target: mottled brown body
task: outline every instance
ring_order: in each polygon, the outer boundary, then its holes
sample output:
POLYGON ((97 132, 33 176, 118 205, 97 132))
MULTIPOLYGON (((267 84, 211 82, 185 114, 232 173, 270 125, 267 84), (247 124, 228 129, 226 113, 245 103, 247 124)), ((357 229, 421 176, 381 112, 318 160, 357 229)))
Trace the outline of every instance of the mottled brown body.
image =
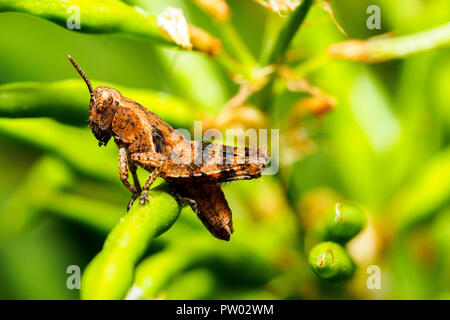
POLYGON ((148 201, 148 190, 157 177, 162 177, 168 182, 171 190, 179 200, 190 205, 202 222, 213 235, 220 239, 228 240, 233 230, 231 212, 220 185, 223 182, 258 178, 269 159, 268 154, 263 149, 232 147, 208 142, 190 141, 167 124, 160 117, 134 101, 122 96, 117 90, 107 87, 97 87, 94 91, 88 79, 72 58, 68 56, 72 63, 86 82, 91 94, 89 109, 89 122, 93 133, 99 141, 99 145, 106 145, 112 137, 119 149, 118 166, 121 181, 132 194, 128 209, 140 195, 140 205, 148 201), (136 172, 138 165, 150 172, 150 176, 141 188, 136 172), (133 175, 133 185, 128 182, 129 171, 133 175))

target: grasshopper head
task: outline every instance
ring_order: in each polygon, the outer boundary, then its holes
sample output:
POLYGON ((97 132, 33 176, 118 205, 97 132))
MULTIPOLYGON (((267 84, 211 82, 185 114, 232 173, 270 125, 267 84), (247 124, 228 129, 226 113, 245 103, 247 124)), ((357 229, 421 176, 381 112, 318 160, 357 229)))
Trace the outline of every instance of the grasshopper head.
POLYGON ((94 135, 99 141, 99 145, 106 145, 112 135, 112 122, 117 109, 119 105, 118 101, 120 100, 120 94, 116 89, 101 86, 96 88, 92 94, 89 109, 89 120, 91 129, 94 135))
POLYGON ((68 58, 76 69, 87 85, 91 96, 89 107, 89 120, 91 129, 94 135, 99 141, 99 146, 107 144, 112 135, 111 127, 114 115, 119 104, 115 102, 120 100, 121 95, 117 90, 107 87, 97 87, 94 91, 89 80, 83 71, 78 65, 73 58, 69 54, 68 58))

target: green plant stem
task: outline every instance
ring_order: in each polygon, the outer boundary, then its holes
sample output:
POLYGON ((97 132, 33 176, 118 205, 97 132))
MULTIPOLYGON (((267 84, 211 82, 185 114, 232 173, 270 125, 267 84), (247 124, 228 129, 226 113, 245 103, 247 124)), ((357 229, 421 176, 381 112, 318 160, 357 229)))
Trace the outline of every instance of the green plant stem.
POLYGON ((101 181, 117 183, 117 148, 110 142, 106 148, 99 149, 97 142, 88 128, 80 128, 64 125, 57 122, 52 119, 40 118, 42 119, 4 119, 0 118, 0 134, 21 143, 25 143, 29 147, 56 155, 67 163, 77 172, 101 181), (35 134, 39 131, 39 135, 35 134))
POLYGON ((124 206, 118 206, 81 196, 58 191, 61 187, 50 187, 41 183, 44 181, 47 183, 51 182, 51 174, 57 172, 62 176, 59 167, 65 165, 56 159, 49 163, 53 166, 45 170, 42 170, 42 161, 49 161, 45 158, 35 166, 25 182, 14 194, 5 205, 0 213, 0 238, 9 238, 19 234, 36 218, 42 214, 49 214, 58 218, 67 219, 107 234, 117 224, 124 213, 124 206), (38 180, 36 174, 39 169, 39 173, 38 180), (39 190, 38 194, 35 190, 39 190))
POLYGON ((51 214, 56 217, 70 220, 97 230, 106 234, 112 230, 114 226, 118 223, 125 213, 125 203, 122 207, 97 200, 91 199, 78 195, 70 194, 58 191, 60 192, 53 192, 51 196, 45 199, 41 199, 34 205, 46 214, 51 214))
POLYGON ((165 44, 176 45, 166 40, 162 35, 156 23, 155 17, 145 15, 126 4, 117 0, 36 0, 32 1, 26 0, 4 0, 0 2, 0 12, 20 12, 32 15, 51 21, 63 27, 67 27, 68 22, 75 11, 69 9, 80 9, 81 29, 74 29, 74 31, 89 33, 120 33, 133 35, 145 38, 165 44))
POLYGON ((240 36, 234 27, 228 19, 217 23, 223 39, 225 43, 229 46, 231 50, 242 63, 248 66, 252 67, 256 64, 256 60, 250 52, 248 48, 242 40, 240 36))
POLYGON ((189 270, 176 278, 168 287, 165 292, 167 299, 192 300, 199 300, 206 299, 209 297, 214 296, 215 292, 219 290, 218 283, 213 274, 208 268, 200 268, 199 269, 189 270))
POLYGON ((286 203, 287 203, 290 209, 295 216, 298 238, 299 236, 299 249, 301 254, 305 256, 305 251, 306 231, 304 227, 300 218, 300 214, 299 210, 297 206, 297 202, 295 198, 292 194, 289 187, 289 183, 284 176, 284 170, 281 166, 276 176, 280 186, 286 199, 286 203))
POLYGON ((375 63, 398 58, 403 58, 413 54, 433 49, 450 45, 450 23, 422 32, 410 35, 397 37, 386 39, 376 39, 364 41, 362 40, 351 40, 334 44, 330 46, 328 53, 332 58, 357 61, 368 63, 375 63))
POLYGON ((404 57, 414 53, 450 45, 450 23, 422 32, 411 35, 382 40, 378 40, 370 42, 369 59, 373 62, 377 62, 391 59, 404 57))
MULTIPOLYGON (((273 278, 278 272, 272 262, 268 261, 264 256, 259 254, 252 248, 248 247, 248 243, 236 242, 228 243, 224 245, 219 244, 212 246, 209 240, 209 235, 201 234, 193 234, 189 236, 189 243, 181 243, 182 238, 174 240, 171 246, 160 252, 147 258, 137 266, 133 286, 129 293, 128 298, 138 299, 145 298, 156 298, 159 293, 166 288, 169 283, 176 277, 189 269, 199 267, 206 267, 220 273, 223 279, 231 273, 233 279, 243 285, 252 285, 264 283, 273 278), (241 267, 244 260, 247 268, 235 274, 241 267)), ((183 239, 187 234, 183 233, 183 239)))
MULTIPOLYGON (((0 117, 16 118, 33 117, 45 117, 52 118, 64 123, 79 126, 89 124, 87 119, 89 104, 89 93, 84 82, 81 80, 67 80, 50 83, 28 82, 22 82, 0 85, 0 117)), ((165 93, 139 89, 129 88, 108 83, 101 83, 96 81, 92 81, 94 87, 101 85, 105 85, 117 89, 125 96, 135 100, 163 118, 174 126, 187 127, 191 126, 196 116, 191 107, 180 99, 176 98, 165 93)))
MULTIPOLYGON (((312 4, 312 0, 305 0, 301 5, 297 7, 293 13, 289 17, 287 22, 283 26, 270 52, 271 52, 265 62, 267 64, 271 64, 277 62, 283 57, 293 38, 303 22, 312 4)), ((264 110, 268 110, 272 102, 272 96, 273 86, 275 82, 276 73, 271 74, 268 82, 260 94, 261 104, 261 108, 264 110)), ((298 211, 295 202, 290 195, 287 184, 283 177, 281 171, 277 176, 281 186, 284 190, 287 198, 287 201, 291 209, 296 215, 296 219, 299 220, 297 215, 298 211)), ((305 236, 305 232, 300 224, 298 224, 300 240, 300 247, 303 252, 305 236)))
POLYGON ((284 55, 290 44, 293 38, 297 32, 306 17, 313 2, 312 0, 304 0, 289 16, 287 22, 283 26, 273 47, 266 63, 266 64, 270 64, 278 62, 284 55))
POLYGON ((136 201, 130 211, 115 227, 108 236, 102 250, 90 263, 82 276, 81 293, 82 299, 123 299, 132 283, 135 264, 149 246, 152 240, 168 230, 176 220, 180 212, 180 206, 176 200, 166 192, 163 185, 149 191, 149 203, 143 206, 136 201))
MULTIPOLYGON (((290 15, 286 23, 282 27, 274 44, 267 59, 263 64, 269 65, 275 63, 279 63, 283 57, 291 42, 307 15, 312 4, 313 0, 304 0, 290 15)), ((261 92, 260 104, 262 110, 268 110, 273 101, 272 100, 272 92, 276 74, 272 74, 268 82, 261 92)))
MULTIPOLYGON (((307 15, 312 4, 312 0, 304 0, 289 17, 287 22, 283 26, 270 52, 266 61, 266 64, 271 64, 277 62, 283 57, 291 42, 307 15)), ((298 222, 298 229, 300 240, 300 249, 303 254, 304 251, 305 235, 305 231, 300 223, 298 215, 298 210, 296 204, 289 191, 287 183, 282 175, 280 171, 277 175, 280 185, 286 194, 287 202, 294 213, 298 222)), ((261 94, 262 97, 261 108, 267 111, 272 103, 273 86, 275 82, 275 78, 276 74, 272 74, 269 81, 264 88, 261 94)))
POLYGON ((204 256, 203 251, 196 247, 195 254, 186 254, 186 247, 179 251, 179 248, 167 249, 144 260, 136 269, 135 278, 132 287, 127 297, 129 299, 155 298, 160 292, 170 281, 174 277, 182 273, 184 270, 193 265, 193 262, 200 259, 204 256))

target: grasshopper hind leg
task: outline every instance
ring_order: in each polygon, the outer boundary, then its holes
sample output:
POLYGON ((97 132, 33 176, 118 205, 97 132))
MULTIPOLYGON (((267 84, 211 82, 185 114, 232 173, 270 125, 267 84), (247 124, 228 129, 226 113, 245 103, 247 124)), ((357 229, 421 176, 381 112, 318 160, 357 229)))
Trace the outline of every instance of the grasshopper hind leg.
POLYGON ((159 168, 154 168, 154 169, 148 178, 143 187, 143 192, 142 190, 140 201, 140 205, 145 205, 148 201, 148 191, 153 183, 160 174, 160 172, 159 168))

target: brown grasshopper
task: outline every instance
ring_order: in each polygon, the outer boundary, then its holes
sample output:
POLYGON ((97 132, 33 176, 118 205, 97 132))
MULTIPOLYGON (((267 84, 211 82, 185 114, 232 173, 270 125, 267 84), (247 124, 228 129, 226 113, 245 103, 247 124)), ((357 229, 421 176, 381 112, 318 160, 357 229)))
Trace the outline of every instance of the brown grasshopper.
POLYGON ((99 146, 106 145, 112 136, 119 150, 118 163, 120 180, 132 194, 127 210, 131 207, 135 200, 140 196, 140 204, 144 205, 148 200, 148 190, 157 177, 161 177, 168 182, 170 190, 180 202, 189 204, 208 230, 219 239, 228 240, 233 231, 231 211, 219 183, 230 181, 259 178, 269 159, 268 153, 263 149, 226 146, 214 143, 188 140, 158 116, 136 102, 123 96, 115 89, 103 86, 93 89, 88 78, 72 57, 68 56, 71 62, 86 83, 90 92, 89 117, 90 128, 99 142, 99 146), (142 188, 136 173, 138 165, 151 173, 142 188), (128 181, 129 170, 132 174, 133 184, 128 181))

